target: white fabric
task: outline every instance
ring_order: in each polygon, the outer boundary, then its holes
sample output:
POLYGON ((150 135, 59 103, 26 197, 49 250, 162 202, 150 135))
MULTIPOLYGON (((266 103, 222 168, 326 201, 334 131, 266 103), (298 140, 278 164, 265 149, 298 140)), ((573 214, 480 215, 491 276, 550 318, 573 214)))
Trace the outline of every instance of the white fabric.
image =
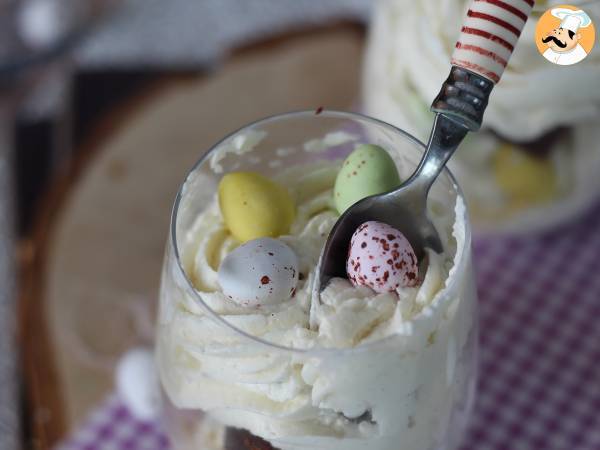
MULTIPOLYGON (((149 68, 159 70, 205 68, 217 65, 230 48, 272 36, 300 26, 312 26, 332 22, 349 20, 367 22, 373 4, 373 0, 329 0, 325 1, 305 0, 206 0, 199 1, 179 0, 123 0, 118 12, 86 39, 75 53, 75 66, 85 70, 130 69, 149 68)), ((39 86, 25 106, 24 115, 32 119, 42 119, 56 113, 67 90, 66 82, 61 85, 55 81, 47 85, 39 86)), ((29 40, 47 37, 47 33, 39 30, 28 30, 29 40)), ((40 18, 31 16, 40 14, 39 8, 35 8, 35 13, 26 17, 25 24, 31 25, 40 18)), ((31 3, 51 3, 58 0, 30 0, 31 3)))

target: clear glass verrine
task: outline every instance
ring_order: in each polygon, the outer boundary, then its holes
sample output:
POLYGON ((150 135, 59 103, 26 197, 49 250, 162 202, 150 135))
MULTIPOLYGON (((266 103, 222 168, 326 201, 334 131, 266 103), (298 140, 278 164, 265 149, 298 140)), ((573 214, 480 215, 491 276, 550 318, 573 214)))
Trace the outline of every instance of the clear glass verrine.
MULTIPOLYGON (((316 338, 326 331, 311 329, 307 321, 294 322, 289 334, 263 332, 276 320, 289 320, 284 315, 268 314, 255 309, 232 313, 206 285, 214 278, 225 238, 217 222, 212 229, 198 229, 197 217, 216 204, 217 188, 221 176, 232 171, 251 171, 292 183, 307 201, 329 193, 332 187, 331 168, 343 160, 359 143, 372 143, 386 148, 395 159, 402 179, 406 179, 417 165, 424 150, 423 144, 394 126, 357 114, 327 111, 317 114, 310 111, 284 114, 258 121, 229 135, 211 149, 189 172, 178 194, 173 209, 161 283, 157 343, 157 362, 165 397, 165 414, 171 439, 177 449, 241 450, 246 449, 326 449, 419 450, 457 449, 472 409, 476 376, 477 330, 477 306, 471 255, 470 229, 460 190, 449 172, 444 171, 431 189, 429 211, 440 224, 448 256, 448 275, 407 319, 388 317, 390 331, 377 338, 353 337, 350 344, 336 347, 316 338), (211 252, 199 269, 197 252, 211 252), (216 245, 197 241, 215 238, 216 245)), ((309 292, 315 267, 309 264, 303 284, 309 292)), ((298 216, 316 214, 326 207, 299 208, 298 216)), ((327 230, 315 228, 314 232, 326 236, 327 230)), ((306 245, 314 245, 307 234, 306 245)))

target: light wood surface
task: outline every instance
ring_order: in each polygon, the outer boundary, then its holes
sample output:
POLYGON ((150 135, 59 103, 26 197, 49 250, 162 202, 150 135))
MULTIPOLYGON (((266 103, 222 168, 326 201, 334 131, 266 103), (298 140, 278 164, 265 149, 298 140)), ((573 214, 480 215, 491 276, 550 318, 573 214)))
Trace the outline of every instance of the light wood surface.
POLYGON ((87 150, 85 160, 49 198, 33 239, 22 247, 24 291, 21 322, 24 339, 28 397, 33 408, 33 426, 40 447, 45 448, 75 428, 91 409, 113 390, 112 366, 122 352, 145 339, 134 325, 140 309, 151 311, 156 303, 160 271, 171 206, 175 193, 187 170, 213 143, 227 133, 260 117, 296 109, 348 109, 357 103, 363 40, 360 27, 341 25, 329 29, 306 31, 237 52, 214 74, 166 83, 146 94, 115 116, 108 126, 101 127, 87 150))

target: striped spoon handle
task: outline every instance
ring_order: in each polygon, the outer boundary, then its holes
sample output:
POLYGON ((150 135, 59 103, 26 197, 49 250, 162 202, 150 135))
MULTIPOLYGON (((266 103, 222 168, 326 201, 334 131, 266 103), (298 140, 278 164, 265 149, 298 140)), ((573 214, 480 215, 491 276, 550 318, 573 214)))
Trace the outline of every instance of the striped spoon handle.
POLYGON ((432 105, 432 110, 455 118, 472 131, 479 129, 491 89, 500 79, 534 4, 534 0, 472 0, 451 59, 452 67, 450 75, 432 105))

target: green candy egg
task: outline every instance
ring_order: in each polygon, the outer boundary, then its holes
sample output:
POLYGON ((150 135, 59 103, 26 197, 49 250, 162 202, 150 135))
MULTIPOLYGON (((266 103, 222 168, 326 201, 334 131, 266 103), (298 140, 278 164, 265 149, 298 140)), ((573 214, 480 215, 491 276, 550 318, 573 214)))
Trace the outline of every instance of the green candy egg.
POLYGON ((376 145, 363 144, 358 146, 345 160, 336 178, 334 189, 334 203, 337 210, 341 215, 349 207, 363 198, 388 191, 400 185, 400 178, 395 163, 385 149, 376 145))

